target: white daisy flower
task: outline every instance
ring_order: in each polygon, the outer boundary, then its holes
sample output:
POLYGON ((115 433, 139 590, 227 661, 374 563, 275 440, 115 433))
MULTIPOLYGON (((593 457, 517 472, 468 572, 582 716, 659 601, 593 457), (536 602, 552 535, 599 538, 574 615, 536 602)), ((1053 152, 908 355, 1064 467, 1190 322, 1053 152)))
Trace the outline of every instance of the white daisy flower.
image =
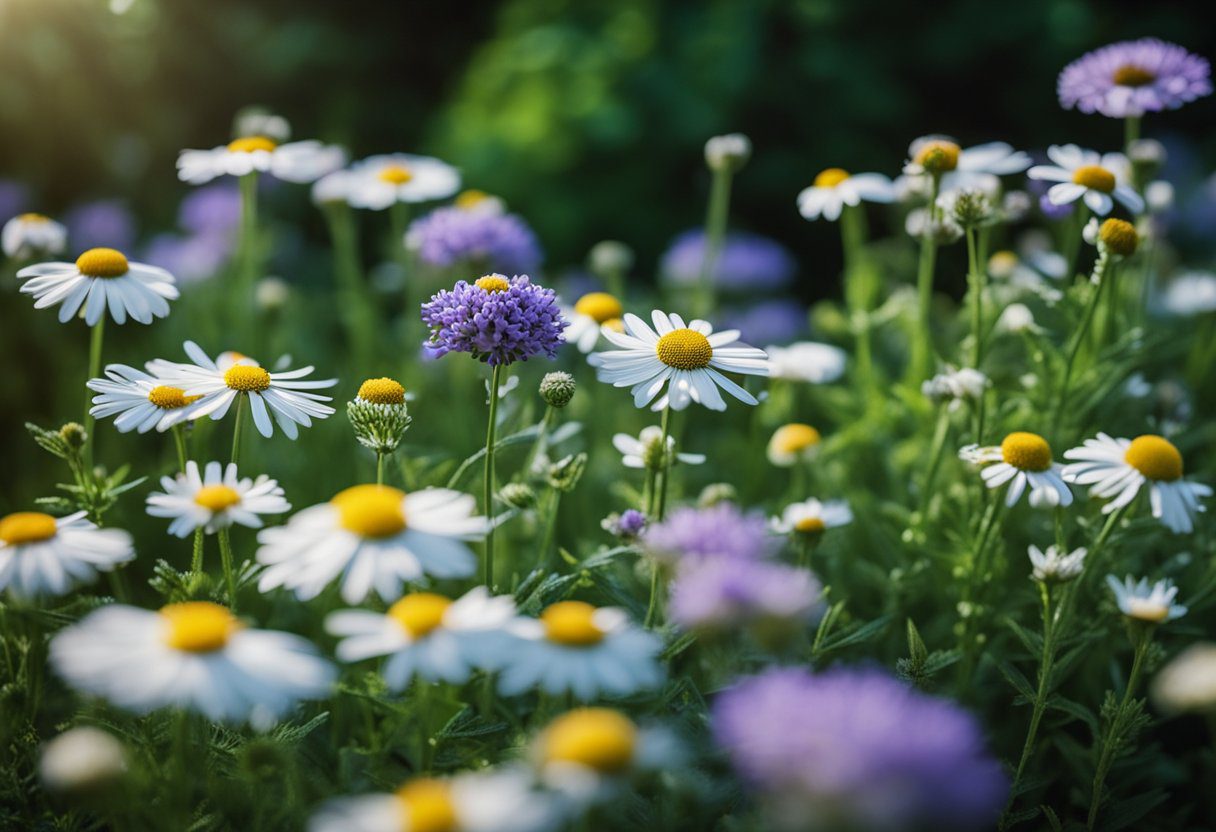
POLYGON ((486 518, 474 514, 476 505, 473 497, 449 489, 431 488, 408 494, 391 487, 371 484, 348 487, 328 502, 297 512, 285 526, 260 531, 257 561, 267 567, 258 584, 262 593, 280 587, 293 591, 303 601, 317 596, 329 583, 340 579, 342 600, 351 604, 360 603, 373 591, 386 601, 400 598, 403 583, 420 581, 425 575, 441 579, 470 577, 476 569, 477 558, 463 541, 481 540, 487 532, 486 518))
POLYGON ((1155 704, 1163 710, 1174 713, 1185 712, 1210 713, 1216 705, 1216 644, 1205 642, 1190 645, 1168 662, 1154 678, 1151 689, 1155 704))
POLYGON ((787 506, 779 517, 770 518, 770 528, 777 534, 790 534, 795 533, 817 535, 822 533, 827 529, 842 526, 852 522, 853 514, 847 502, 843 500, 836 500, 824 502, 812 498, 802 502, 794 503, 787 506))
POLYGON ((38 255, 58 255, 66 249, 67 235, 66 227, 44 215, 35 213, 25 213, 16 216, 7 221, 0 232, 0 246, 7 257, 15 259, 25 259, 38 255))
POLYGON ((251 528, 261 528, 263 524, 259 515, 286 513, 291 507, 277 481, 260 474, 256 480, 238 477, 237 465, 230 463, 226 466, 214 461, 208 463, 202 475, 197 462, 189 460, 184 473, 160 479, 163 492, 152 492, 147 499, 147 513, 155 517, 172 518, 168 533, 184 538, 201 526, 208 535, 237 524, 251 528))
POLYGON ((800 192, 797 198, 798 210, 804 218, 812 221, 821 217, 829 221, 835 221, 841 216, 844 206, 858 206, 862 200, 878 203, 892 203, 896 197, 895 187, 889 178, 877 173, 850 174, 841 168, 828 168, 818 174, 811 185, 800 192))
POLYGON ((949 410, 954 411, 965 402, 978 401, 990 384, 990 380, 985 374, 972 368, 961 368, 957 369, 949 369, 944 373, 938 374, 922 383, 921 390, 923 395, 931 401, 939 403, 948 402, 949 410))
POLYGON ((1192 532, 1195 515, 1205 510, 1199 498, 1210 497, 1213 492, 1208 485, 1183 480, 1183 458, 1174 444, 1159 435, 1142 435, 1134 439, 1114 438, 1100 432, 1096 438, 1085 440, 1082 446, 1065 451, 1064 458, 1077 461, 1062 469, 1066 481, 1090 487, 1090 496, 1109 500, 1101 510, 1106 515, 1131 503, 1147 482, 1152 515, 1175 533, 1186 534, 1192 532))
POLYGON ((821 444, 821 435, 814 427, 800 423, 791 423, 779 427, 773 434, 767 446, 766 453, 771 464, 778 467, 792 467, 801 462, 808 462, 817 455, 821 444))
POLYGON ((1032 242, 1021 246, 1018 253, 1008 250, 996 251, 989 259, 987 266, 989 275, 998 282, 998 288, 1009 287, 1006 296, 1017 290, 1034 293, 1050 304, 1057 303, 1062 297, 1062 292, 1052 284, 1061 280, 1067 275, 1068 265, 1063 255, 1049 249, 1036 247, 1032 242))
POLYGON ((1153 624, 1160 624, 1180 618, 1188 612, 1187 607, 1174 603, 1178 590, 1169 579, 1150 584, 1147 578, 1141 578, 1138 582, 1131 576, 1126 576, 1122 583, 1113 575, 1108 575, 1106 581, 1113 593, 1119 610, 1129 618, 1153 624))
POLYGON ((246 628, 227 608, 207 601, 172 603, 155 612, 125 605, 114 605, 98 609, 59 633, 51 642, 50 659, 57 672, 76 690, 101 696, 121 708, 142 714, 168 706, 198 712, 215 722, 250 723, 257 729, 267 728, 294 708, 299 700, 326 698, 336 675, 335 668, 318 654, 307 640, 289 633, 246 628))
POLYGON ((214 420, 223 419, 238 395, 247 394, 254 425, 263 437, 272 437, 275 422, 289 439, 297 439, 299 425, 310 428, 312 418, 325 418, 334 413, 333 408, 323 404, 332 398, 306 391, 334 386, 338 380, 301 380, 315 369, 311 366, 289 371, 270 373, 250 359, 236 358, 226 369, 212 359, 193 341, 185 341, 184 349, 193 364, 158 362, 150 366, 168 383, 181 388, 186 396, 198 398, 187 406, 186 419, 198 419, 209 415, 214 420))
POLYGON ((1164 291, 1160 293, 1158 301, 1161 308, 1174 316, 1187 317, 1201 315, 1216 311, 1216 275, 1199 272, 1187 272, 1170 280, 1164 291))
POLYGON ((1029 486, 1030 490, 1029 503, 1034 508, 1068 506, 1073 502, 1072 492, 1061 476, 1062 467, 1054 461, 1049 443, 1042 436, 1027 432, 1015 432, 1007 435, 1000 446, 981 447, 977 445, 968 445, 960 450, 959 457, 965 461, 981 467, 981 477, 991 490, 1009 484, 1005 505, 1014 506, 1029 486))
POLYGON ((347 199, 353 207, 377 210, 383 210, 397 203, 411 204, 444 199, 459 191, 461 180, 459 170, 436 158, 397 153, 370 157, 352 165, 350 169, 351 177, 347 184, 347 199))
POLYGON ((1042 334, 1045 330, 1037 324, 1032 310, 1024 304, 1018 303, 1010 303, 1003 309, 994 327, 997 332, 1016 334, 1026 332, 1042 334))
POLYGON ((567 342, 574 343, 583 354, 590 353, 598 344, 602 326, 607 326, 617 332, 623 332, 624 326, 622 321, 623 307, 620 301, 614 296, 605 292, 591 292, 580 297, 573 307, 562 309, 563 316, 568 322, 563 336, 567 342))
POLYGON ((114 426, 120 433, 135 430, 142 434, 154 429, 161 432, 187 420, 187 406, 199 397, 187 397, 181 388, 165 384, 162 379, 126 365, 112 364, 105 367, 105 377, 90 379, 86 386, 98 394, 92 400, 91 415, 99 419, 114 416, 114 426))
POLYGON ((38 769, 41 781, 51 790, 62 793, 87 792, 97 793, 116 784, 128 772, 128 754, 122 743, 110 733, 87 724, 68 730, 47 742, 41 750, 38 769))
POLYGON ((497 769, 461 773, 444 779, 416 778, 407 782, 393 793, 372 794, 329 800, 309 821, 308 832, 545 832, 555 827, 562 817, 551 795, 537 788, 531 773, 521 767, 506 767, 497 769))
POLYGON ((415 676, 430 682, 461 684, 468 681, 474 671, 495 669, 513 647, 515 639, 506 629, 516 616, 515 604, 511 596, 491 596, 486 588, 479 585, 455 601, 437 594, 426 592, 411 593, 392 604, 385 613, 356 610, 343 610, 328 615, 325 626, 328 632, 342 638, 336 649, 336 656, 343 662, 356 662, 375 657, 388 656, 381 675, 393 691, 403 690, 415 676))
POLYGON ((70 321, 83 306, 85 322, 91 327, 98 322, 108 307, 111 318, 118 324, 124 324, 128 317, 140 323, 150 324, 154 318, 163 318, 169 314, 169 301, 180 297, 173 275, 159 267, 129 261, 123 253, 111 248, 93 248, 80 255, 74 263, 52 262, 33 265, 19 270, 17 277, 26 281, 21 287, 21 292, 32 295, 38 309, 60 304, 59 320, 64 323, 70 321))
POLYGON ((341 169, 329 173, 318 179, 312 184, 310 193, 312 201, 315 205, 322 206, 334 204, 344 204, 349 202, 350 187, 356 176, 348 169, 341 169))
POLYGON ((1028 555, 1032 565, 1032 579, 1043 583, 1062 583, 1070 581, 1079 576, 1083 570, 1087 549, 1082 547, 1065 554, 1057 545, 1051 545, 1044 551, 1031 544, 1028 548, 1028 555))
POLYGON ((765 348, 769 363, 769 377, 773 379, 804 382, 814 384, 826 384, 836 381, 845 373, 847 353, 836 346, 815 342, 798 342, 785 347, 772 345, 765 348))
POLYGON ((498 688, 503 695, 518 695, 536 687, 550 694, 569 692, 581 700, 590 700, 599 695, 625 696, 640 690, 654 689, 662 682, 663 672, 656 658, 662 645, 654 635, 633 625, 624 610, 613 608, 597 608, 582 601, 561 601, 544 609, 539 619, 518 618, 510 628, 521 640, 508 657, 499 677, 498 688))
POLYGON ((731 330, 715 333, 708 322, 696 319, 687 325, 679 315, 653 310, 654 331, 637 316, 629 312, 623 317, 625 332, 619 333, 606 326, 600 329, 605 338, 622 349, 592 354, 589 360, 596 367, 598 379, 617 387, 630 387, 636 407, 644 407, 653 400, 652 410, 683 410, 693 401, 713 410, 726 410, 726 403, 719 391, 719 387, 746 404, 757 405, 756 398, 726 376, 724 372, 752 375, 768 375, 768 362, 764 351, 738 343, 739 330, 731 330))
MULTIPOLYGON (((617 451, 622 454, 622 464, 626 467, 639 469, 646 468, 648 459, 658 462, 662 440, 662 431, 660 427, 652 425, 642 429, 638 436, 634 437, 624 433, 618 433, 613 436, 612 442, 617 451)), ((676 453, 675 460, 680 463, 696 465, 704 463, 706 459, 704 454, 676 453)), ((669 436, 667 444, 668 454, 675 448, 676 442, 675 437, 669 436)), ((656 464, 649 467, 658 467, 656 464)))
POLYGON ((82 511, 60 518, 39 512, 16 512, 0 518, 0 591, 8 589, 13 595, 24 598, 64 594, 77 585, 94 581, 99 573, 111 571, 118 565, 135 559, 131 535, 124 531, 110 528, 102 529, 86 519, 86 512, 82 511))
POLYGON ((255 172, 269 174, 278 179, 298 184, 309 183, 343 166, 346 160, 345 151, 340 147, 311 140, 280 144, 266 136, 248 136, 234 140, 228 144, 205 150, 189 149, 181 151, 177 161, 178 179, 191 184, 202 184, 225 175, 241 177, 255 172))
POLYGON ((1026 170, 1031 164, 1030 156, 1021 151, 1016 151, 1005 142, 991 142, 965 149, 952 139, 945 136, 924 136, 913 141, 908 149, 909 160, 902 169, 906 175, 918 177, 933 173, 940 177, 939 193, 966 187, 991 188, 991 177, 1010 175, 1026 170))
POLYGON ((1122 153, 1099 154, 1095 151, 1083 149, 1074 144, 1049 146, 1046 154, 1055 165, 1038 165, 1030 168, 1027 175, 1032 179, 1056 182, 1047 192, 1048 201, 1056 205, 1066 205, 1081 199, 1088 208, 1102 217, 1111 212, 1116 199, 1134 215, 1144 211, 1144 202, 1131 184, 1131 164, 1122 153))

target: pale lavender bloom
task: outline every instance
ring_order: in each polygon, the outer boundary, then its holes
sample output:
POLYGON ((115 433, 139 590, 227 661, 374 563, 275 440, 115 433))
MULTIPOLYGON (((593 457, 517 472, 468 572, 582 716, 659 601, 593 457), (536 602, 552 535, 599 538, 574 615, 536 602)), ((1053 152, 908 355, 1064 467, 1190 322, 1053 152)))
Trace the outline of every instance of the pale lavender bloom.
POLYGON ((774 562, 726 556, 712 556, 683 565, 671 585, 670 615, 673 621, 686 629, 715 629, 760 622, 770 623, 785 622, 793 624, 809 622, 821 609, 822 587, 811 571, 774 562))
POLYGON ((614 513, 601 520, 601 528, 613 535, 624 540, 634 540, 642 534, 647 525, 647 518, 643 513, 635 509, 628 509, 620 514, 614 513))
POLYGON ((489 210, 470 209, 461 207, 442 207, 414 221, 406 232, 405 245, 427 265, 444 268, 463 263, 472 263, 485 270, 507 273, 531 273, 541 265, 543 256, 534 232, 520 216, 489 210))
POLYGON ((742 309, 734 308, 722 310, 722 329, 740 329, 742 340, 751 343, 763 343, 784 344, 803 336, 808 328, 808 311, 801 303, 787 299, 775 299, 760 302, 742 309))
POLYGON ((29 191, 26 186, 14 180, 0 179, 0 220, 6 220, 26 210, 29 200, 29 191))
POLYGON ((773 669, 746 679, 717 696, 712 711, 713 733, 746 784, 756 791, 777 826, 804 829, 864 828, 868 830, 963 829, 991 828, 1008 794, 1009 782, 999 763, 987 752, 978 722, 955 703, 922 694, 879 670, 839 668, 815 674, 801 668, 773 669))
POLYGON ((1138 40, 1118 42, 1089 53, 1066 66, 1059 76, 1057 88, 1061 106, 1067 109, 1075 108, 1085 113, 1098 113, 1115 118, 1137 117, 1149 112, 1176 109, 1212 92, 1209 61, 1179 46, 1154 38, 1143 38, 1138 40))
POLYGON ((651 526, 644 535, 644 544, 649 551, 658 557, 680 561, 711 556, 724 556, 745 559, 760 559, 772 553, 773 541, 767 533, 767 523, 763 514, 754 512, 744 513, 735 503, 723 502, 706 508, 681 508, 674 511, 662 522, 651 526))
POLYGON ((431 329, 431 336, 424 344, 435 357, 451 352, 465 352, 492 366, 523 361, 540 353, 554 359, 558 347, 564 342, 563 333, 567 323, 562 316, 553 291, 532 283, 527 275, 518 275, 509 279, 501 275, 489 275, 471 283, 460 281, 450 290, 442 290, 421 307, 421 319, 431 329))
POLYGON ((64 216, 64 224, 68 227, 70 245, 73 249, 81 251, 97 247, 115 248, 121 251, 128 251, 134 247, 137 231, 134 216, 120 199, 94 201, 76 206, 64 216))
POLYGON ((1047 195, 1043 194, 1039 199, 1039 206, 1042 213, 1046 219, 1054 221, 1065 219, 1072 215, 1075 211, 1076 207, 1074 203, 1068 203, 1061 205, 1054 204, 1047 195))
POLYGON ((195 283, 213 277, 233 254, 234 242, 230 235, 222 233, 204 233, 189 235, 182 235, 174 233, 164 233, 153 237, 145 247, 143 256, 146 261, 159 264, 175 275, 182 284, 195 283))
MULTIPOLYGON (((731 232, 726 235, 712 274, 714 284, 726 291, 746 291, 769 290, 784 287, 792 281, 796 268, 795 260, 785 247, 771 239, 747 232, 731 232)), ((699 281, 705 253, 705 232, 699 228, 682 233, 676 238, 662 257, 660 264, 660 273, 664 282, 677 286, 696 285, 699 281)))
POLYGON ((194 234, 223 233, 235 234, 240 218, 240 199, 239 188, 231 181, 223 180, 193 189, 182 201, 179 208, 179 225, 185 230, 194 234))

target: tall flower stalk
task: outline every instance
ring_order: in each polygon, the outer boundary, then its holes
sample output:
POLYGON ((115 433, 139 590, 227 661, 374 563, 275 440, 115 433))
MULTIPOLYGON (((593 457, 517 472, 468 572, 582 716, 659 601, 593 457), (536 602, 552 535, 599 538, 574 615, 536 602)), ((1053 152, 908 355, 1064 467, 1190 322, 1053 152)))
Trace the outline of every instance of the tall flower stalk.
POLYGON ((485 553, 483 583, 492 589, 494 585, 494 563, 495 517, 494 494, 496 430, 502 365, 495 365, 492 370, 489 391, 489 401, 484 463, 483 488, 483 509, 487 518, 488 531, 485 541, 485 553))
POLYGON ((257 234, 258 210, 257 192, 259 175, 256 170, 238 177, 241 204, 238 243, 238 289, 236 293, 238 315, 245 321, 245 331, 252 339, 256 334, 254 293, 260 270, 257 234))
MULTIPOLYGON (((85 431, 85 444, 82 450, 83 458, 83 473, 86 478, 92 478, 95 440, 95 422, 91 412, 93 391, 86 388, 84 412, 82 423, 85 431)), ((89 358, 87 379, 94 379, 100 375, 102 351, 106 316, 102 315, 91 328, 89 358)))
POLYGON ((705 145, 705 158, 712 175, 711 186, 706 215, 704 252, 699 277, 697 300, 694 311, 700 317, 708 317, 716 307, 715 270, 725 237, 728 221, 732 181, 734 176, 750 158, 751 150, 750 140, 741 134, 730 134, 711 138, 705 145))

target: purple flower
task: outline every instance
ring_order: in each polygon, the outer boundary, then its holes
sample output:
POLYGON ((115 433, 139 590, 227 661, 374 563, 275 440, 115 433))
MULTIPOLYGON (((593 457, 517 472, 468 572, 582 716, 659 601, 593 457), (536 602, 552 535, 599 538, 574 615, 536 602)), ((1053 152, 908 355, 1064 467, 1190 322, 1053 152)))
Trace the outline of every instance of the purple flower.
POLYGON ((693 561, 682 566, 671 586, 670 615, 676 623, 687 629, 718 629, 753 623, 778 624, 783 622, 794 624, 807 622, 819 610, 822 587, 810 571, 773 562, 725 556, 714 556, 693 561))
POLYGON ((795 340, 806 333, 808 326, 807 309, 798 302, 787 299, 775 299, 761 302, 748 307, 722 310, 722 329, 740 329, 743 341, 753 343, 780 344, 795 340))
MULTIPOLYGON (((730 232, 726 236, 714 270, 713 279, 716 285, 725 290, 743 291, 768 290, 784 287, 792 281, 796 267, 793 258, 783 246, 768 238, 745 232, 730 232)), ((677 236, 661 259, 660 270, 663 281, 676 286, 694 285, 699 281, 705 250, 705 234, 703 230, 694 229, 677 236)))
POLYGON ((613 535, 624 540, 634 540, 645 530, 647 523, 646 515, 635 509, 629 509, 619 514, 613 512, 601 522, 601 528, 613 535))
POLYGON ((421 307, 421 319, 431 330, 431 338, 424 344, 435 357, 451 352, 465 352, 493 366, 522 361, 542 353, 554 359, 558 346, 564 342, 563 333, 567 323, 562 317, 553 291, 532 283, 527 275, 507 278, 499 273, 479 278, 472 284, 460 280, 451 290, 442 290, 421 307))
POLYGON ((26 186, 14 180, 0 179, 0 223, 26 210, 29 203, 29 191, 26 186))
POLYGON ((663 522, 650 527, 644 537, 644 544, 651 553, 662 558, 678 560, 711 556, 722 556, 746 559, 760 559, 771 553, 774 540, 768 535, 766 520, 761 513, 745 513, 733 503, 723 502, 707 508, 682 508, 672 512, 663 522))
POLYGON ((193 189, 182 201, 179 208, 179 225, 185 230, 194 234, 231 234, 236 232, 240 218, 240 196, 238 187, 232 181, 218 181, 218 182, 193 189))
POLYGON ((744 680, 718 696, 712 710, 712 732, 745 782, 758 792, 777 825, 810 829, 976 829, 990 826, 1003 805, 1010 785, 998 762, 987 753, 978 722, 953 702, 924 695, 879 670, 839 668, 817 674, 801 669, 772 669, 744 680))
POLYGON ((1097 112, 1113 118, 1139 117, 1145 113, 1173 109, 1212 93, 1208 60, 1190 53, 1182 47, 1152 37, 1133 41, 1124 41, 1106 46, 1087 54, 1065 67, 1058 79, 1057 88, 1061 106, 1066 109, 1075 108, 1085 113, 1097 112))
POLYGON ((1062 205, 1058 205, 1052 202, 1045 193, 1039 199, 1039 206, 1042 213, 1047 220, 1058 221, 1066 218, 1072 215, 1076 208, 1075 203, 1067 203, 1062 205))
POLYGON ((114 199, 95 201, 79 205, 69 211, 64 218, 72 248, 81 251, 96 247, 109 247, 128 252, 134 245, 137 234, 134 217, 122 201, 114 199))
POLYGON ((414 221, 406 233, 406 246, 428 265, 443 268, 462 263, 475 264, 480 268, 507 273, 527 273, 537 270, 543 258, 536 236, 524 220, 517 215, 479 208, 442 207, 414 221))
POLYGON ((143 257, 145 261, 167 269, 183 284, 194 283, 210 278, 225 264, 233 252, 234 244, 230 235, 222 233, 205 233, 190 235, 164 233, 156 236, 145 246, 143 257))

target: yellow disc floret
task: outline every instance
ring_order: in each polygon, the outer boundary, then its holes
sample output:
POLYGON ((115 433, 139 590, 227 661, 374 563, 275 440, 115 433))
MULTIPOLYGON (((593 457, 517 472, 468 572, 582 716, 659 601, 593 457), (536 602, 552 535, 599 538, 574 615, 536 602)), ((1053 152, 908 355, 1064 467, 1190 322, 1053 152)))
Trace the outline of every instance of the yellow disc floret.
POLYGON ((610 329, 615 332, 621 333, 625 331, 624 321, 620 318, 613 318, 608 320, 603 321, 601 325, 610 329))
POLYGON ((406 520, 403 507, 405 493, 389 486, 367 484, 350 487, 340 492, 332 498, 331 504, 338 509, 340 526, 362 537, 376 539, 394 536, 406 528, 406 520))
POLYGON ((576 303, 574 309, 577 314, 588 316, 598 323, 604 323, 611 320, 620 319, 623 313, 623 307, 619 300, 611 294, 603 292, 594 292, 582 296, 576 303))
POLYGON ((404 827, 409 832, 455 832, 459 827, 459 821, 449 786, 440 780, 428 778, 418 778, 407 783, 396 791, 396 796, 402 806, 406 819, 404 827))
POLYGON ((159 612, 168 622, 168 629, 165 638, 168 645, 177 650, 200 653, 213 652, 224 647, 233 633, 239 628, 239 623, 226 607, 210 602, 193 601, 166 605, 159 612))
POLYGON ((1180 479, 1183 475, 1183 459, 1175 445, 1160 435, 1143 435, 1135 438, 1126 450, 1124 458, 1126 462, 1150 480, 1170 482, 1180 479))
POLYGON ((469 189, 460 193, 454 201, 455 206, 463 210, 468 210, 476 208, 492 198, 489 194, 477 189, 469 189))
POLYGON ((603 638, 605 633, 593 620, 596 609, 593 605, 579 601, 561 601, 548 606, 540 615, 547 639, 552 642, 568 646, 584 647, 598 644, 603 638))
POLYGON ((205 485, 197 491, 194 497, 194 503, 214 513, 223 511, 242 502, 239 493, 230 487, 221 484, 205 485))
POLYGON ((408 183, 414 178, 412 172, 408 167, 398 164, 390 164, 381 169, 378 175, 379 179, 384 182, 395 185, 402 185, 408 183))
POLYGON ((148 401, 159 408, 167 410, 179 409, 198 400, 202 396, 185 396, 182 389, 174 386, 158 385, 150 390, 148 394, 148 401))
POLYGON ((1036 434, 1027 432, 1015 432, 1006 436, 1001 445, 1002 458, 1005 463, 1024 471, 1040 472, 1051 468, 1053 459, 1049 443, 1042 437, 1036 434))
POLYGON ((251 136, 236 139, 228 144, 227 149, 231 152, 236 152, 251 153, 257 151, 264 151, 269 152, 276 149, 277 143, 271 139, 263 136, 251 136))
POLYGON ((797 454, 819 445, 821 438, 820 433, 812 426, 801 423, 791 423, 782 426, 775 431, 771 440, 771 447, 780 454, 797 454))
POLYGON ((1138 246, 1139 238, 1135 226, 1131 223, 1121 219, 1111 218, 1104 221, 1099 228, 1099 238, 1108 250, 1116 254, 1126 257, 1134 254, 1138 246))
POLYGON ((995 277, 1002 278, 1008 277, 1018 265, 1019 259, 1014 252, 1006 250, 1001 250, 992 254, 988 262, 988 272, 995 277))
POLYGON ((365 380, 358 389, 357 397, 367 402, 378 404, 387 404, 396 405, 403 404, 405 400, 405 389, 400 383, 393 379, 384 377, 365 380))
POLYGON ((917 151, 914 161, 930 173, 938 174, 956 170, 961 150, 958 144, 947 140, 931 140, 923 143, 917 151))
POLYGON ((49 217, 42 214, 30 212, 19 215, 18 219, 27 223, 45 223, 50 221, 49 217))
POLYGON ((1151 71, 1135 65, 1124 65, 1117 68, 1113 74, 1112 79, 1116 85, 1132 87, 1148 86, 1156 80, 1156 75, 1151 71))
POLYGON ((660 338, 656 346, 656 352, 660 361, 669 366, 684 370, 700 369, 708 366, 713 356, 713 350, 706 336, 691 329, 683 328, 673 330, 660 338))
POLYGON ((271 379, 269 373, 264 368, 248 365, 238 364, 229 368, 224 375, 224 380, 227 386, 231 389, 243 392, 260 392, 268 389, 271 385, 271 379))
POLYGON ((508 279, 501 275, 484 275, 475 281, 475 286, 487 292, 498 292, 507 291, 510 287, 510 283, 508 279))
POLYGON ((394 619, 414 639, 423 638, 442 624, 444 615, 452 603, 448 598, 434 593, 419 592, 406 595, 391 606, 387 614, 394 619))
POLYGON ((1072 178, 1073 183, 1081 185, 1089 189, 1109 194, 1114 191, 1116 184, 1116 178, 1114 174, 1105 168, 1098 165, 1085 165, 1074 170, 1072 178))
POLYGON ((1148 622, 1158 623, 1164 621, 1170 612, 1170 606, 1149 599, 1132 597, 1127 599, 1127 615, 1132 618, 1148 622))
POLYGON ((125 275, 129 269, 129 262, 123 253, 115 249, 102 247, 89 249, 78 257, 75 264, 80 273, 86 276, 98 278, 110 278, 125 275))
POLYGON ((820 172, 814 179, 813 186, 820 188, 833 188, 849 178, 849 173, 843 169, 839 168, 829 168, 820 172))
POLYGON ((803 517, 795 522, 794 528, 797 532, 810 535, 823 533, 827 526, 821 517, 803 517))
POLYGON ((57 528, 55 517, 39 512, 17 512, 0 519, 0 541, 7 545, 14 546, 43 541, 51 538, 56 534, 57 528))
POLYGON ((617 711, 601 708, 584 708, 570 711, 554 720, 542 734, 541 747, 545 762, 572 763, 582 765, 604 774, 620 773, 628 768, 634 759, 637 742, 637 728, 633 722, 617 711))

